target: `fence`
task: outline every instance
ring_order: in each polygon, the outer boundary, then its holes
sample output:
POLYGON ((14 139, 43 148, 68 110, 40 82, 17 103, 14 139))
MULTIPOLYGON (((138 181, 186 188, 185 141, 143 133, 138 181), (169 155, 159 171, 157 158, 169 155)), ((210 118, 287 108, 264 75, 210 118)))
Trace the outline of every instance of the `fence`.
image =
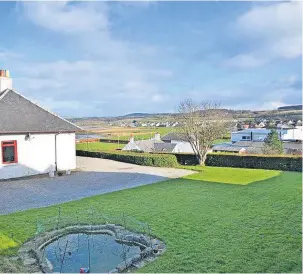
POLYGON ((70 211, 65 211, 60 207, 58 207, 58 211, 54 216, 46 218, 41 218, 37 217, 36 224, 36 230, 35 235, 38 235, 42 233, 60 229, 68 226, 79 225, 88 225, 111 224, 120 225, 127 229, 137 233, 150 234, 151 230, 148 224, 138 221, 134 217, 127 215, 123 213, 119 215, 113 215, 108 213, 104 213, 94 209, 93 207, 87 210, 76 211, 75 214, 70 214, 70 211))

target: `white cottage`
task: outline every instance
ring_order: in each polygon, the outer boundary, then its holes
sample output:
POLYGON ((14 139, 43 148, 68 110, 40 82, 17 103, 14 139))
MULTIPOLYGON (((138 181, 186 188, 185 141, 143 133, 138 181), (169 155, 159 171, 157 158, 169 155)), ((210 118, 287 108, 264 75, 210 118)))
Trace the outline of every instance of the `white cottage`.
POLYGON ((0 73, 0 166, 0 179, 6 179, 33 175, 59 171, 72 170, 76 168, 75 141, 75 132, 80 131, 82 129, 31 101, 12 89, 12 80, 9 76, 8 71, 1 70, 0 73))
POLYGON ((129 142, 122 150, 130 151, 133 150, 137 150, 147 152, 151 152, 172 153, 194 153, 194 152, 189 142, 186 142, 184 138, 180 138, 180 133, 179 135, 175 133, 170 133, 166 135, 162 138, 161 137, 159 133, 156 133, 154 137, 154 138, 146 140, 141 140, 135 141, 133 136, 131 137, 129 142))
POLYGON ((163 142, 173 144, 175 144, 174 152, 179 153, 194 153, 194 152, 191 145, 188 141, 186 137, 181 133, 171 132, 161 138, 163 142))

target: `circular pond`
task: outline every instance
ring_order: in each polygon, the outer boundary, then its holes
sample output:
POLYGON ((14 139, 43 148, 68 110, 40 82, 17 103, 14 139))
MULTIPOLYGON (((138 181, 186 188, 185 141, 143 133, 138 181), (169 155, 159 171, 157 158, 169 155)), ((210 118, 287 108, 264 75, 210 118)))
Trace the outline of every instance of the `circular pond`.
POLYGON ((94 273, 123 272, 128 269, 138 268, 143 266, 146 263, 153 260, 164 252, 166 248, 165 244, 160 240, 152 236, 128 230, 121 225, 109 224, 103 225, 83 225, 71 226, 39 234, 34 238, 27 242, 19 249, 18 254, 22 260, 24 265, 28 267, 29 272, 37 272, 39 270, 46 273, 54 272, 71 273, 76 273, 89 271, 94 273))
POLYGON ((53 272, 70 273, 79 273, 80 268, 85 268, 90 270, 90 272, 107 273, 118 265, 124 261, 134 257, 135 256, 140 254, 140 246, 121 243, 117 242, 114 237, 106 234, 90 234, 80 233, 78 234, 70 234, 59 238, 45 247, 45 257, 49 260, 53 267, 53 272))

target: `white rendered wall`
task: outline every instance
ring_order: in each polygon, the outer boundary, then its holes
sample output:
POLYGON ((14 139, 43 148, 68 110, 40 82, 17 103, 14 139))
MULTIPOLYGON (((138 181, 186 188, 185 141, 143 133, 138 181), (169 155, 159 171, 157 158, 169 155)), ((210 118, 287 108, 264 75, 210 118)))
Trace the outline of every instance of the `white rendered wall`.
POLYGON ((76 168, 76 150, 75 133, 62 133, 57 135, 57 166, 58 170, 72 170, 76 168))
MULTIPOLYGON (((30 140, 25 140, 25 134, 20 135, 0 135, 0 145, 2 141, 6 141, 17 140, 17 145, 18 163, 6 164, 2 164, 2 149, 0 149, 0 179, 5 179, 14 178, 33 175, 47 173, 51 171, 55 171, 55 160, 56 156, 55 149, 55 134, 32 134, 30 140)), ((58 170, 76 169, 75 141, 75 136, 74 132, 69 134, 57 134, 57 162, 58 170)))
POLYGON ((30 140, 25 140, 25 134, 23 135, 0 135, 0 142, 4 141, 17 140, 17 145, 18 163, 6 164, 2 164, 2 149, 0 149, 0 179, 16 178, 17 177, 28 176, 36 174, 46 173, 55 170, 55 161, 54 138, 54 134, 40 134, 32 135, 30 140))

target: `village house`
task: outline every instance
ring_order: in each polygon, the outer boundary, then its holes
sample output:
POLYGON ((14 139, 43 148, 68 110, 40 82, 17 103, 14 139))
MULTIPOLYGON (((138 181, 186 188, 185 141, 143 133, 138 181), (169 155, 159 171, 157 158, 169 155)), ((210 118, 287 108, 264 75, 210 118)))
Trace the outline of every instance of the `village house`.
MULTIPOLYGON (((245 141, 261 141, 261 142, 265 140, 267 136, 271 131, 270 129, 265 129, 261 128, 257 129, 248 128, 240 131, 236 131, 231 133, 231 140, 232 142, 245 141)), ((283 128, 277 129, 277 130, 280 140, 285 141, 292 141, 303 140, 303 131, 301 126, 299 126, 294 128, 292 127, 283 128)))
MULTIPOLYGON (((213 152, 230 152, 237 153, 258 154, 262 154, 264 147, 264 142, 266 138, 271 131, 270 129, 254 129, 251 128, 231 133, 231 142, 228 142, 214 145, 212 148, 213 152)), ((282 142, 283 150, 284 154, 302 154, 302 148, 303 132, 301 126, 294 127, 284 126, 280 126, 282 127, 277 129, 279 137, 282 142)))
POLYGON ((171 132, 169 133, 161 138, 161 139, 163 142, 173 144, 177 146, 173 149, 177 152, 180 153, 194 153, 194 152, 191 145, 183 134, 175 132, 171 132))
MULTIPOLYGON (((254 141, 237 141, 239 142, 231 143, 225 143, 217 144, 212 147, 212 151, 215 152, 226 152, 230 153, 249 154, 262 154, 263 152, 264 146, 264 142, 254 141)), ((301 155, 302 153, 302 142, 298 142, 284 141, 286 142, 282 142, 283 152, 285 154, 290 154, 301 155)))
POLYGON ((0 70, 0 143, 1 147, 0 152, 0 179, 6 179, 48 173, 52 174, 58 171, 69 171, 76 168, 75 141, 75 132, 82 130, 75 125, 53 113, 43 108, 12 89, 12 81, 7 70, 0 70))
POLYGON ((183 138, 179 135, 175 133, 170 133, 166 135, 161 138, 160 134, 156 132, 154 138, 146 140, 139 140, 135 141, 133 136, 131 137, 129 142, 122 150, 130 151, 134 150, 148 152, 152 152, 173 153, 195 153, 191 147, 190 143, 183 138))

